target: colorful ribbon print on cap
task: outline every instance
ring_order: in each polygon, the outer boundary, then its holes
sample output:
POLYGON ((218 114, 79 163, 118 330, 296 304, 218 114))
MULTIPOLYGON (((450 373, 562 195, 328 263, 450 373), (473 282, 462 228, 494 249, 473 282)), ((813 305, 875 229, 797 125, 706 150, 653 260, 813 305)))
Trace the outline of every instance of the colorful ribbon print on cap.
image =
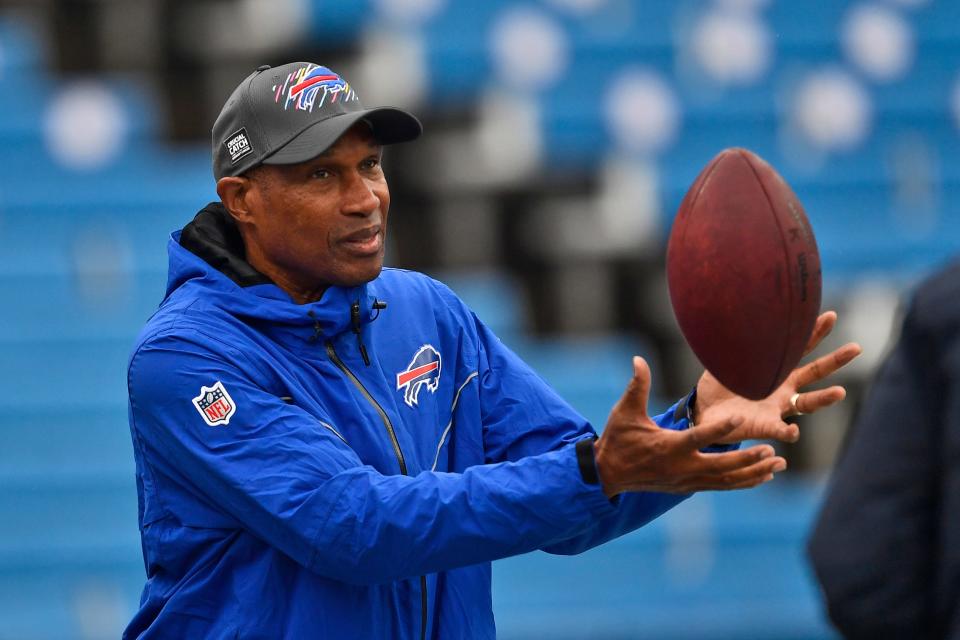
POLYGON ((346 81, 326 67, 310 64, 288 75, 284 83, 272 86, 275 102, 280 104, 282 97, 285 110, 292 105, 294 109, 310 112, 315 108, 322 108, 328 99, 331 104, 340 101, 344 102, 357 100, 358 96, 346 81))

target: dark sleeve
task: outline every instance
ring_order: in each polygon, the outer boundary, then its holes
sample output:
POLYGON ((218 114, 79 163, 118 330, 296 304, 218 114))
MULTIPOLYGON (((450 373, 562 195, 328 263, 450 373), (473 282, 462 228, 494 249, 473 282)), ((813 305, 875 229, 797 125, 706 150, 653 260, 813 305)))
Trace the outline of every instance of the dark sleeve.
POLYGON ((831 619, 847 638, 928 638, 931 615, 936 533, 940 414, 937 408, 936 351, 919 327, 914 307, 907 315, 899 342, 882 367, 848 439, 847 446, 834 471, 827 495, 808 546, 808 554, 823 590, 831 619))

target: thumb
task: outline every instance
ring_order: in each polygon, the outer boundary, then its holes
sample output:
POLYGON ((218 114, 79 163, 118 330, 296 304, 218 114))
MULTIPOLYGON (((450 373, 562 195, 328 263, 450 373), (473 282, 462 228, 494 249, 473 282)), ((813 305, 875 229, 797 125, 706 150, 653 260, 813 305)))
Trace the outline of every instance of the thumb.
POLYGON ((651 383, 651 373, 647 363, 641 356, 633 356, 633 376, 629 382, 620 402, 621 407, 632 413, 638 414, 643 417, 647 417, 648 400, 651 383))

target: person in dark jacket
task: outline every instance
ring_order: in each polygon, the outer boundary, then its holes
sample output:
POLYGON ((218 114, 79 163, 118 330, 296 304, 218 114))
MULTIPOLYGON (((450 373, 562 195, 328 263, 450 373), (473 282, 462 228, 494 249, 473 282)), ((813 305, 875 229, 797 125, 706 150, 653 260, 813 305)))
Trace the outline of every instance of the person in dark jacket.
POLYGON ((853 426, 834 470, 827 495, 808 545, 809 557, 822 588, 831 620, 847 638, 960 638, 960 465, 956 464, 960 453, 960 262, 930 277, 916 289, 905 315, 899 338, 878 374, 853 426))
MULTIPOLYGON (((743 439, 795 440, 799 433, 783 417, 829 406, 845 396, 841 387, 802 392, 856 356, 860 348, 851 344, 794 371, 781 388, 763 402, 749 402, 728 392, 706 373, 693 393, 660 416, 648 416, 649 368, 635 357, 633 377, 601 436, 496 337, 446 286, 421 274, 382 267, 390 196, 381 165, 382 146, 417 138, 421 125, 411 114, 392 108, 363 109, 355 89, 330 69, 306 62, 255 71, 235 90, 213 128, 213 156, 220 202, 210 204, 169 240, 170 270, 166 298, 140 334, 129 362, 128 387, 147 584, 126 638, 494 638, 490 585, 491 560, 539 549, 568 554, 581 552, 644 525, 697 490, 749 488, 769 480, 787 464, 766 443, 738 450, 743 439)), ((828 333, 837 317, 828 312, 817 322, 811 348, 828 333)))

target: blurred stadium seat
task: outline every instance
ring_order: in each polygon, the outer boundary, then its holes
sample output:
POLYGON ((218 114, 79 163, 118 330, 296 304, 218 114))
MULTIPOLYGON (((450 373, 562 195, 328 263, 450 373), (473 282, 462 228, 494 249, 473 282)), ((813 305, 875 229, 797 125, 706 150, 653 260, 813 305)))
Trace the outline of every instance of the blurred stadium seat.
POLYGON ((558 557, 537 553, 496 563, 494 574, 494 603, 498 616, 498 638, 627 638, 794 640, 835 637, 817 611, 815 590, 801 556, 802 541, 814 514, 820 486, 789 480, 748 493, 704 494, 686 502, 665 517, 632 534, 575 557, 558 557))
MULTIPOLYGON (((664 365, 665 377, 655 367, 655 407, 664 408, 691 383, 680 363, 685 353, 669 322, 630 315, 623 302, 665 297, 662 289, 638 290, 638 271, 656 284, 672 215, 698 170, 725 146, 748 146, 776 165, 803 201, 820 243, 828 305, 847 311, 862 283, 888 292, 870 298, 890 308, 910 282, 960 252, 960 248, 960 2, 777 2, 718 0, 362 0, 310 0, 296 5, 309 18, 300 41, 257 47, 259 59, 224 61, 222 50, 198 44, 171 57, 199 56, 188 92, 204 77, 208 96, 187 101, 189 118, 209 123, 203 104, 222 104, 222 89, 262 62, 265 49, 276 61, 328 53, 347 67, 362 68, 371 41, 395 35, 415 45, 395 64, 376 58, 372 77, 410 79, 413 107, 433 130, 421 144, 455 161, 399 162, 396 190, 423 212, 395 217, 399 236, 421 244, 397 247, 400 258, 438 254, 424 249, 432 218, 480 192, 498 247, 484 264, 459 264, 456 256, 416 264, 451 285, 502 338, 600 429, 629 374, 629 354, 638 353, 664 365), (619 201, 609 168, 628 165, 651 182, 642 195, 652 219, 627 233, 608 217, 619 201), (564 285, 572 256, 582 257, 599 288, 588 292, 564 285), (546 298, 560 310, 574 309, 590 293, 590 322, 581 327, 572 313, 536 314, 534 307, 546 298), (522 106, 523 121, 483 107, 506 96, 522 106), (533 164, 510 165, 517 139, 529 147, 533 164), (541 230, 553 220, 559 237, 541 230)), ((208 200, 215 199, 206 137, 176 147, 167 140, 171 101, 156 69, 67 73, 45 30, 58 16, 0 12, 0 110, 0 293, 4 331, 0 339, 0 639, 115 638, 135 608, 144 576, 136 524, 136 496, 125 406, 125 363, 133 337, 164 294, 166 238, 208 200)), ((494 601, 503 638, 832 638, 801 556, 801 545, 817 504, 822 478, 815 474, 743 494, 698 496, 652 526, 577 558, 533 554, 496 563, 494 601)), ((894 312, 871 308, 867 322, 884 322, 866 347, 879 355, 894 312)), ((861 371, 850 389, 863 388, 870 371, 861 371)))

